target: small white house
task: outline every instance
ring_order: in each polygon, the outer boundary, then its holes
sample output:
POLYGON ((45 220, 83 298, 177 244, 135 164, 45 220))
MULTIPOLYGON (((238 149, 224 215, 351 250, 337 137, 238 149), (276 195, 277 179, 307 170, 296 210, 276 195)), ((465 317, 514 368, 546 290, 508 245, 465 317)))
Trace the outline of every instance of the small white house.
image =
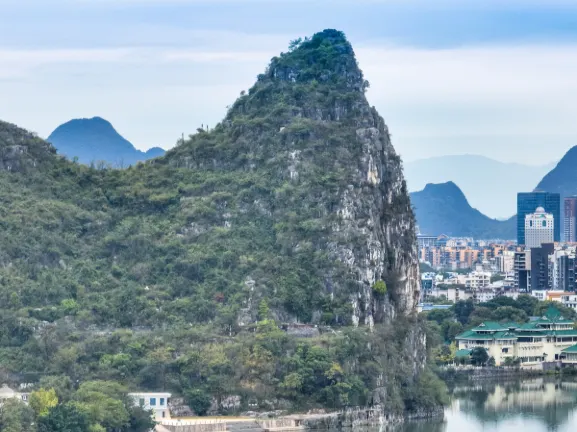
POLYGON ((0 405, 2 405, 5 400, 10 399, 18 399, 27 404, 28 402, 28 393, 21 393, 16 391, 9 387, 4 383, 0 388, 0 405))
POLYGON ((156 420, 169 419, 170 417, 170 413, 168 407, 168 401, 172 394, 163 392, 155 393, 135 392, 128 395, 133 399, 135 404, 140 406, 146 410, 152 410, 156 420))

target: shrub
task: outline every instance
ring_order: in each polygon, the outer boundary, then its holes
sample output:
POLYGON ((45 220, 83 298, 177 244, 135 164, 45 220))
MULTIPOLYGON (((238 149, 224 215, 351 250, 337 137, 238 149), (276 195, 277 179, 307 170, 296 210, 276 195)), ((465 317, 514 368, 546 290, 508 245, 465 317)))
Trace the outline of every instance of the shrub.
POLYGON ((387 286, 385 282, 381 280, 376 281, 373 286, 373 291, 377 294, 382 296, 383 295, 387 292, 387 286))

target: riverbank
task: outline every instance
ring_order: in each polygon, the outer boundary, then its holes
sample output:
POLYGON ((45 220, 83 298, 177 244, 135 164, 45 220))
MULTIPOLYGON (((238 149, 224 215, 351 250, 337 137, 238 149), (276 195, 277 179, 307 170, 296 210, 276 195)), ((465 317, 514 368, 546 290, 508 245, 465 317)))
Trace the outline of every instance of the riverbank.
POLYGON ((379 406, 367 408, 353 408, 335 412, 307 414, 296 414, 271 418, 256 417, 252 418, 230 418, 224 417, 202 420, 202 418, 190 419, 175 419, 162 421, 156 432, 227 432, 234 431, 269 432, 285 432, 327 430, 339 431, 370 427, 377 427, 382 431, 394 430, 401 424, 407 421, 434 419, 442 419, 444 415, 444 408, 439 406, 433 409, 426 409, 400 414, 385 413, 385 407, 379 406))
POLYGON ((472 381, 489 380, 500 378, 530 378, 534 377, 558 375, 575 376, 577 371, 574 369, 549 368, 535 369, 529 369, 514 367, 478 367, 472 368, 447 367, 441 368, 437 371, 440 378, 447 382, 456 380, 467 379, 472 381))

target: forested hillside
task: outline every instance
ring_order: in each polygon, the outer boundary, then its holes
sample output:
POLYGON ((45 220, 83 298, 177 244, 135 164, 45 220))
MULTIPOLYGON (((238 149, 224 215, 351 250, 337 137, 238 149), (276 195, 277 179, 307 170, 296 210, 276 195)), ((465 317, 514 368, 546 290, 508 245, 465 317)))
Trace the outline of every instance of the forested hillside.
POLYGON ((419 287, 413 216, 399 160, 391 144, 387 127, 363 95, 368 85, 358 67, 350 44, 341 32, 327 30, 308 39, 292 42, 289 52, 276 57, 250 90, 241 94, 222 122, 210 131, 200 130, 161 158, 121 170, 92 168, 60 158, 49 144, 12 125, 0 122, 0 363, 6 382, 37 382, 41 377, 67 375, 73 383, 96 379, 117 380, 130 387, 155 390, 166 389, 185 397, 195 412, 226 411, 225 398, 240 395, 238 411, 255 399, 262 409, 321 406, 338 407, 384 402, 390 412, 434 406, 444 397, 443 389, 425 368, 426 356, 423 327, 414 316, 419 287), (298 322, 313 325, 312 338, 298 339, 279 328, 298 322))

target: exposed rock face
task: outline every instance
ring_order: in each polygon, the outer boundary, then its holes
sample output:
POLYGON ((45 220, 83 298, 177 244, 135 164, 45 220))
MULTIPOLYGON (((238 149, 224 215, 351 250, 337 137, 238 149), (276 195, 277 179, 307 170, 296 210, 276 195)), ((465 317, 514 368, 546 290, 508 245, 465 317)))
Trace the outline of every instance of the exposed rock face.
POLYGON ((53 147, 33 134, 8 123, 0 121, 0 170, 12 172, 25 172, 29 169, 35 169, 43 161, 50 160, 50 155, 54 155, 55 151, 53 147))
MULTIPOLYGON (((276 245, 290 259, 307 254, 315 259, 314 282, 323 297, 319 300, 311 297, 309 302, 344 304, 349 306, 330 309, 336 320, 368 325, 390 320, 398 314, 407 315, 414 313, 419 294, 418 271, 414 218, 402 172, 401 162, 392 145, 387 127, 374 108, 368 104, 364 92, 368 85, 357 65, 352 48, 341 32, 326 30, 287 53, 273 59, 265 74, 260 75, 256 84, 233 105, 224 121, 209 133, 201 132, 168 154, 166 159, 171 165, 202 171, 257 173, 267 180, 267 190, 246 194, 244 200, 225 203, 228 225, 234 227, 239 221, 239 213, 269 219, 275 229, 276 245), (387 284, 387 292, 383 295, 374 292, 373 285, 380 279, 387 284)), ((255 283, 254 296, 274 296, 274 287, 256 274, 249 274, 255 283)), ((307 317, 297 317, 305 321, 317 321, 323 311, 319 310, 307 317)), ((276 311, 280 319, 292 321, 291 315, 276 311)), ((252 296, 246 303, 259 304, 252 296)))

